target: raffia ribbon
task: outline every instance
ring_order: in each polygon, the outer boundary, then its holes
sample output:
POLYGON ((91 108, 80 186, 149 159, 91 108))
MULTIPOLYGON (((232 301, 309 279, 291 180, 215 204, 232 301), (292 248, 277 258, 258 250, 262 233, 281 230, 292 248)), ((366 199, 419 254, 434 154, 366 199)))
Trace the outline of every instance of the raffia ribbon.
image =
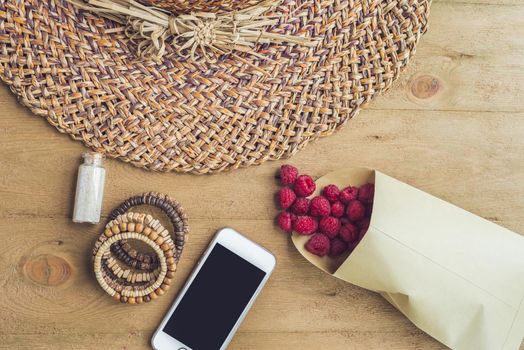
POLYGON ((142 57, 160 59, 166 51, 166 42, 173 46, 179 55, 197 62, 201 60, 211 63, 217 62, 218 56, 236 51, 245 53, 261 58, 267 58, 255 51, 255 46, 260 43, 290 43, 309 47, 318 44, 311 38, 294 35, 267 32, 266 28, 278 23, 278 16, 265 15, 276 4, 271 1, 249 8, 228 13, 217 13, 199 12, 175 15, 164 10, 143 5, 133 0, 66 0, 82 9, 94 12, 124 25, 126 35, 133 40, 138 40, 138 54, 142 57))

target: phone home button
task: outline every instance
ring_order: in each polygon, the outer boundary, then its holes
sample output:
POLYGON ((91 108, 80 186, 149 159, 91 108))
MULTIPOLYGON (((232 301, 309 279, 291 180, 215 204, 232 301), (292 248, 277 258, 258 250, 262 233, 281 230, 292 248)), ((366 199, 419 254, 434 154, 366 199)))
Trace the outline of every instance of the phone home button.
POLYGON ((177 350, 188 350, 188 349, 184 347, 181 347, 177 350))

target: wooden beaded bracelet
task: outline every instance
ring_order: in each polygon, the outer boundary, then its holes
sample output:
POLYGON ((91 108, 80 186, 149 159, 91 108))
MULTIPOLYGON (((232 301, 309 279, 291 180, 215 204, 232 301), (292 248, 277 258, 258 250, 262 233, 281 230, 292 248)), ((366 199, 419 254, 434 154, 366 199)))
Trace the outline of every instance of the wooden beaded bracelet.
POLYGON ((150 301, 163 294, 170 286, 187 237, 188 230, 187 217, 179 203, 165 195, 151 192, 138 196, 132 197, 125 201, 109 215, 110 220, 95 244, 93 251, 94 270, 97 281, 106 292, 122 303, 137 304, 150 301), (162 210, 169 219, 173 227, 173 237, 161 223, 150 215, 127 211, 133 207, 146 204, 156 206, 162 210), (128 240, 142 241, 153 250, 154 254, 140 253, 129 244, 128 240))
MULTIPOLYGON (((162 210, 168 217, 173 227, 173 233, 176 249, 175 247, 174 256, 175 260, 178 261, 187 237, 188 230, 187 217, 182 207, 177 201, 166 195, 155 192, 150 192, 132 197, 126 200, 108 216, 111 221, 118 216, 128 212, 131 208, 142 205, 149 205, 154 206, 162 210)), ((153 224, 160 224, 157 219, 153 224)))

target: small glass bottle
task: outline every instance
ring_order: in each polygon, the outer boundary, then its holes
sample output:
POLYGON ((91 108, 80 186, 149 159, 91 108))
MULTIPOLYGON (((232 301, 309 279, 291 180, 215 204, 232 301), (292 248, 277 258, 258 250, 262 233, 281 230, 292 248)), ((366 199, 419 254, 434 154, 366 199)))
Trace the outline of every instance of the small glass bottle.
POLYGON ((103 166, 104 156, 99 153, 89 152, 83 154, 83 164, 79 165, 73 216, 73 222, 80 223, 88 223, 95 224, 99 223, 100 219, 105 179, 105 170, 103 166))

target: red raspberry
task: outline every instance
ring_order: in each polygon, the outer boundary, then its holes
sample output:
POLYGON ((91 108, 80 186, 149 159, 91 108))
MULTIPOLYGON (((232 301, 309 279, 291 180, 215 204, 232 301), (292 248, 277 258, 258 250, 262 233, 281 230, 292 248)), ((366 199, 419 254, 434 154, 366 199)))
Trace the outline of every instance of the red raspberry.
POLYGON ((330 250, 329 255, 332 256, 338 256, 342 254, 348 250, 348 244, 341 239, 339 238, 335 238, 331 240, 330 245, 330 250))
POLYGON ((359 189, 358 188, 349 186, 345 188, 340 192, 339 197, 340 201, 345 204, 348 204, 349 202, 358 198, 358 193, 359 189))
POLYGON ((325 186, 322 192, 323 196, 325 197, 332 203, 337 201, 339 196, 340 192, 339 188, 335 185, 333 184, 332 184, 325 186))
POLYGON ((339 231, 339 235, 341 239, 348 243, 355 241, 358 237, 359 230, 356 226, 350 223, 349 223, 342 226, 339 231))
POLYGON ((373 206, 373 202, 369 203, 365 203, 366 211, 366 217, 370 218, 372 213, 373 206))
POLYGON ((279 198, 279 202, 282 209, 286 209, 290 207, 293 203, 295 201, 296 197, 295 193, 289 188, 283 188, 279 190, 278 194, 279 198))
POLYGON ((346 211, 347 216, 352 222, 356 222, 362 219, 365 215, 365 211, 366 211, 364 206, 361 202, 357 200, 352 200, 354 201, 349 202, 346 211))
POLYGON ((352 252, 360 242, 359 238, 358 240, 357 238, 356 240, 350 243, 348 243, 348 248, 349 248, 348 250, 352 252))
POLYGON ((331 215, 339 218, 343 216, 345 211, 345 206, 339 201, 337 201, 332 204, 331 205, 331 215))
POLYGON ((285 185, 291 185, 294 183, 298 176, 298 169, 295 167, 291 165, 282 165, 280 169, 280 179, 282 184, 285 185))
POLYGON ((368 229, 370 224, 370 219, 368 218, 364 218, 362 219, 356 223, 357 227, 359 227, 361 229, 368 229))
POLYGON ((317 196, 312 199, 310 203, 310 215, 315 216, 321 217, 325 216, 329 216, 331 210, 329 201, 324 197, 320 196, 317 196))
POLYGON ((368 183, 362 186, 361 186, 358 192, 358 199, 363 202, 367 203, 371 203, 373 201, 374 193, 374 184, 370 183, 368 183))
POLYGON ((325 256, 330 250, 330 241, 328 237, 322 234, 316 234, 310 238, 306 244, 306 249, 311 253, 320 256, 325 256))
POLYGON ((364 237, 368 230, 368 228, 362 228, 359 233, 359 241, 362 240, 363 236, 364 237))
POLYGON ((332 238, 336 237, 340 229, 341 225, 339 219, 336 218, 331 216, 327 216, 329 217, 324 217, 320 220, 319 225, 319 231, 327 236, 331 239, 332 238))
POLYGON ((294 184, 294 189, 297 196, 302 197, 307 197, 311 195, 316 189, 316 185, 312 178, 310 176, 306 175, 300 175, 296 180, 294 184))
POLYGON ((294 214, 299 215, 305 215, 309 213, 310 199, 300 197, 296 199, 291 208, 291 210, 294 214))
POLYGON ((302 235, 309 235, 313 233, 317 230, 318 226, 318 224, 317 220, 309 216, 298 216, 293 222, 293 230, 302 235))
POLYGON ((280 228, 284 231, 289 233, 292 232, 292 228, 293 222, 296 218, 297 217, 293 214, 288 212, 282 212, 278 215, 277 220, 278 224, 280 228))

